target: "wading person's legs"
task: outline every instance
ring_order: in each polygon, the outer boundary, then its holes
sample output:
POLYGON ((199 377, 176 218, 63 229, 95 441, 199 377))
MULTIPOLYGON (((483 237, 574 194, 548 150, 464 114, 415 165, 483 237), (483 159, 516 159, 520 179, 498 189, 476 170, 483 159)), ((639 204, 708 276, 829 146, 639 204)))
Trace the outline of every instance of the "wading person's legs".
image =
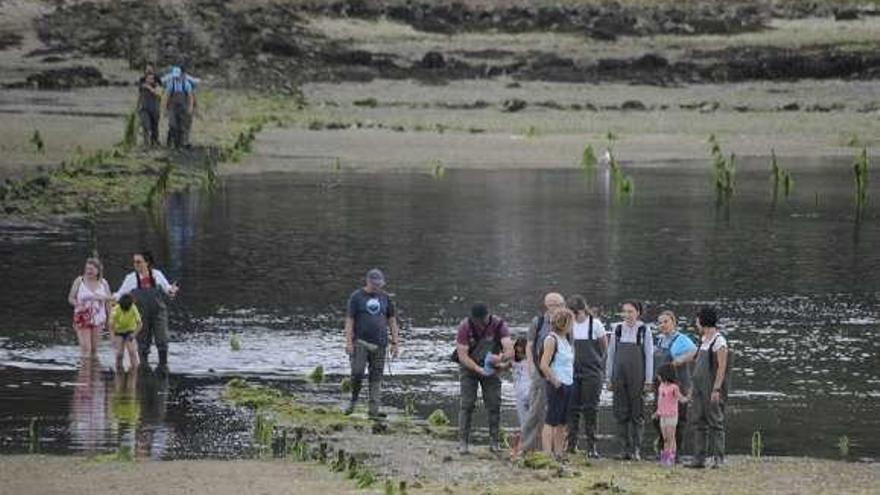
POLYGON ((167 366, 168 344, 168 317, 167 310, 163 307, 159 311, 155 319, 154 330, 153 335, 158 354, 159 362, 159 366, 163 367, 167 366))
POLYGON ((544 425, 546 410, 546 395, 545 393, 546 381, 539 377, 533 375, 530 387, 528 412, 528 416, 522 430, 523 439, 522 437, 523 452, 542 450, 542 432, 544 425))
POLYGON ((586 378, 584 387, 585 397, 582 399, 583 403, 583 420, 585 424, 585 434, 587 442, 587 450, 588 456, 593 457, 598 456, 596 434, 598 410, 602 387, 602 381, 601 377, 586 378))
POLYGON ((369 370, 369 414, 372 418, 380 416, 381 394, 381 388, 383 377, 385 364, 386 348, 383 346, 368 352, 369 370))
POLYGON ((459 422, 459 453, 464 454, 468 453, 468 447, 470 440, 472 417, 476 402, 479 379, 475 374, 465 370, 460 370, 460 399, 459 422))
POLYGON ((497 452, 499 439, 500 425, 501 393, 501 379, 496 375, 482 378, 481 383, 482 396, 487 412, 490 443, 489 445, 492 452, 497 452))
POLYGON ((354 343, 353 352, 350 358, 351 368, 351 401, 345 412, 349 414, 353 411, 359 397, 366 369, 368 357, 366 348, 358 343, 354 343))
POLYGON ((724 405, 723 401, 715 402, 709 401, 706 410, 706 421, 708 428, 708 447, 707 451, 713 456, 714 463, 713 467, 717 467, 724 463, 725 449, 725 422, 724 405))
POLYGON ((575 377, 572 389, 572 395, 569 409, 567 417, 567 448, 568 452, 574 452, 578 446, 578 437, 580 429, 580 423, 587 393, 586 387, 587 383, 585 379, 581 377, 575 377))
POLYGON ((129 358, 130 370, 135 370, 139 365, 138 355, 137 350, 137 346, 133 336, 129 338, 124 343, 129 358))
POLYGON ((148 366, 150 350, 153 340, 153 335, 155 331, 156 321, 156 314, 142 314, 143 329, 137 336, 137 344, 139 355, 139 359, 140 365, 144 367, 148 366))
POLYGON ((626 383, 622 381, 618 381, 614 386, 613 401, 612 407, 618 430, 618 437, 622 451, 622 455, 625 459, 631 457, 632 451, 630 428, 632 421, 631 403, 629 399, 630 394, 626 383))

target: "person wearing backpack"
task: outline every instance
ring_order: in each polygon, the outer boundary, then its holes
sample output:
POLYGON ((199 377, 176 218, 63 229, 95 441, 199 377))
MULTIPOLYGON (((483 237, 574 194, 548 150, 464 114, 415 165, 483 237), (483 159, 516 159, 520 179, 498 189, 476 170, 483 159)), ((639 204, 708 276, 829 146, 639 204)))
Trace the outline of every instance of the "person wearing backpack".
POLYGON ((168 146, 178 148, 185 146, 186 132, 189 119, 194 109, 193 85, 187 78, 180 67, 173 67, 165 85, 165 92, 167 96, 167 110, 169 122, 168 133, 168 146))
POLYGON ((540 368, 545 379, 547 410, 542 435, 543 451, 558 458, 564 456, 567 433, 567 418, 574 378, 574 350, 569 341, 569 337, 574 321, 574 314, 568 309, 563 308, 555 311, 552 315, 552 332, 544 339, 540 368))
POLYGON ((547 405, 546 400, 546 382, 540 369, 541 352, 543 347, 543 342, 552 330, 551 318, 554 312, 564 308, 565 301, 562 295, 558 293, 552 292, 545 295, 543 303, 544 313, 534 319, 527 333, 526 355, 531 377, 529 396, 528 414, 524 425, 522 425, 521 446, 520 452, 524 453, 542 450, 542 430, 544 425, 547 405))
POLYGON ((692 377, 691 398, 691 423, 695 432, 694 443, 695 452, 694 461, 689 467, 705 469, 707 458, 710 454, 713 459, 713 468, 720 467, 724 463, 725 447, 725 405, 727 398, 729 376, 728 367, 730 360, 729 348, 726 339, 718 330, 718 310, 712 307, 703 307, 699 311, 696 321, 696 325, 702 337, 692 377))
POLYGON ((504 320, 490 313, 487 305, 479 303, 472 307, 470 317, 463 320, 458 327, 456 342, 456 355, 460 370, 459 454, 465 455, 469 452, 471 422, 476 401, 478 387, 482 392, 482 398, 487 410, 490 441, 489 447, 491 452, 495 453, 499 451, 501 392, 501 380, 497 373, 513 360, 513 345, 508 326, 504 320))
POLYGON ((618 425, 618 433, 622 447, 621 460, 641 460, 640 452, 644 427, 644 395, 653 388, 653 338, 650 328, 639 319, 642 312, 642 304, 631 300, 621 304, 624 321, 613 326, 613 333, 609 344, 606 368, 609 391, 613 392, 613 412, 618 425))
POLYGON ((568 299, 568 307, 576 315, 571 335, 575 354, 574 373, 574 382, 568 418, 568 428, 567 451, 572 452, 577 450, 581 418, 583 418, 587 446, 586 450, 588 458, 599 458, 596 435, 598 407, 604 378, 605 358, 608 344, 605 327, 601 320, 594 316, 583 297, 576 294, 568 299))
MULTIPOLYGON (((662 365, 670 364, 675 372, 676 382, 680 388, 681 393, 686 396, 690 391, 691 375, 690 365, 697 353, 697 347, 690 337, 678 331, 676 315, 671 311, 667 310, 660 313, 658 320, 658 329, 660 334, 654 347, 655 378, 662 365)), ((675 431, 675 441, 680 453, 683 446, 684 433, 687 423, 687 401, 678 405, 678 420, 675 431)), ((663 436, 659 418, 654 418, 653 423, 658 433, 658 448, 662 443, 663 436)), ((655 380, 655 399, 659 390, 659 380, 655 380)), ((656 450, 661 453, 662 448, 656 450)))

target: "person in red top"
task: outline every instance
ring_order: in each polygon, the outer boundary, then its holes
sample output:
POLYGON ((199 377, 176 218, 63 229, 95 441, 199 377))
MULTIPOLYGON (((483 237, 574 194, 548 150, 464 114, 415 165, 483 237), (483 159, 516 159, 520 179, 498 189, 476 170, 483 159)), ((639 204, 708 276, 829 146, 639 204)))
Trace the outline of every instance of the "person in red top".
POLYGON ((460 367, 459 454, 467 454, 470 438, 471 422, 476 400, 478 386, 482 391, 482 397, 487 409, 491 452, 498 452, 500 422, 501 384, 498 371, 509 367, 514 355, 513 344, 507 324, 499 316, 491 315, 487 305, 480 303, 474 305, 471 310, 471 316, 460 323, 457 333, 456 357, 460 367))
POLYGON ((687 400, 681 391, 676 381, 677 377, 676 372, 672 364, 666 363, 658 369, 659 384, 657 394, 657 409, 653 417, 658 418, 664 442, 664 448, 661 453, 660 465, 670 467, 675 464, 677 446, 676 439, 676 432, 679 415, 679 403, 687 400))

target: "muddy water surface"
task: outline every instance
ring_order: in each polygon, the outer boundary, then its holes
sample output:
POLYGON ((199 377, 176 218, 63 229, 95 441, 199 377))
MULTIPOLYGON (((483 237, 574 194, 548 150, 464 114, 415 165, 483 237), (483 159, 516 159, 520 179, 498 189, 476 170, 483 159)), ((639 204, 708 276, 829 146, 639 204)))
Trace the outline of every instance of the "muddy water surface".
MULTIPOLYGON (((735 357, 730 426, 730 449, 746 453, 753 430, 762 429, 767 454, 836 456, 839 437, 848 436, 853 457, 877 457, 880 397, 879 329, 880 261, 877 209, 869 205, 856 217, 848 162, 812 162, 797 171, 793 195, 773 200, 765 160, 740 163, 736 195, 729 205, 717 204, 705 163, 669 163, 627 167, 636 185, 632 197, 617 196, 604 171, 448 171, 440 180, 428 174, 269 174, 227 178, 215 193, 198 192, 172 197, 161 215, 127 214, 100 218, 94 228, 82 222, 53 228, 3 224, 0 228, 0 270, 8 284, 0 293, 0 452, 22 452, 32 448, 31 420, 37 417, 39 450, 58 452, 107 452, 129 444, 137 454, 164 458, 250 456, 249 416, 218 401, 224 379, 244 374, 332 402, 342 398, 333 386, 305 386, 300 378, 320 363, 336 382, 347 370, 340 329, 346 298, 368 267, 383 266, 405 323, 404 353, 389 365, 388 401, 399 406, 407 395, 417 397, 422 414, 441 406, 454 418, 457 390, 455 369, 448 361, 455 325, 473 301, 486 300, 519 331, 524 331, 546 289, 584 294, 606 320, 616 321, 616 302, 632 296, 648 301, 650 321, 662 307, 676 310, 684 328, 698 306, 709 301, 720 305, 735 357), (129 266, 129 252, 146 245, 156 252, 162 269, 182 286, 181 297, 171 305, 171 373, 117 379, 107 369, 113 358, 105 341, 97 366, 81 367, 68 325, 67 289, 95 241, 104 260, 110 285, 117 287, 129 266), (241 351, 230 350, 231 335, 240 336, 241 351)), ((505 424, 516 424, 506 384, 505 424)), ((609 435, 613 424, 607 407, 599 421, 609 435)))

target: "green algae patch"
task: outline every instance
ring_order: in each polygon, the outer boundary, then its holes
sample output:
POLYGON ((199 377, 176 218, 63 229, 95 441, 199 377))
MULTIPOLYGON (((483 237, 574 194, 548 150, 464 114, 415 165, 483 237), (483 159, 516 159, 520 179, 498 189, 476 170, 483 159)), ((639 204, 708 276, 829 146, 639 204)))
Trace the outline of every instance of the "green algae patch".
POLYGON ((543 452, 537 451, 535 452, 530 452, 523 457, 522 463, 524 467, 537 470, 546 469, 551 469, 556 470, 560 468, 560 464, 550 456, 543 452))
MULTIPOLYGON (((195 189, 211 189, 216 183, 216 165, 226 162, 237 162, 252 151, 256 136, 268 125, 284 126, 303 106, 301 97, 281 97, 273 95, 226 92, 205 92, 195 133, 198 144, 183 150, 173 150, 161 147, 143 148, 137 146, 137 126, 130 113, 123 123, 124 139, 115 146, 84 154, 80 148, 51 169, 41 169, 28 176, 0 183, 0 213, 30 217, 57 215, 89 215, 130 210, 152 210, 163 205, 167 194, 195 189)), ((40 150, 45 147, 37 129, 32 140, 39 138, 40 150)))
POLYGON ((249 383, 241 379, 234 379, 227 383, 222 397, 233 404, 254 409, 272 414, 280 426, 303 428, 310 431, 323 432, 338 431, 348 428, 362 429, 371 424, 368 420, 352 416, 347 416, 340 411, 323 407, 305 404, 299 401, 295 397, 270 387, 249 383))

